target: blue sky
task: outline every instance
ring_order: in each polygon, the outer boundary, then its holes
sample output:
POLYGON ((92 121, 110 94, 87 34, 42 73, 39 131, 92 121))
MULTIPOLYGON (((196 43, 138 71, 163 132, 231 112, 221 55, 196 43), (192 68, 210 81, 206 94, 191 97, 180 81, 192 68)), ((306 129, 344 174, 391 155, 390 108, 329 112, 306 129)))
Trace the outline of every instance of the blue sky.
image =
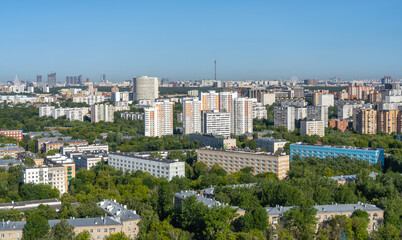
POLYGON ((37 73, 44 75, 53 71, 57 72, 57 81, 64 81, 66 75, 82 75, 98 82, 101 73, 105 73, 108 79, 114 81, 128 80, 137 75, 167 77, 171 80, 190 80, 213 78, 213 60, 217 57, 217 78, 222 80, 273 79, 289 79, 293 76, 303 79, 316 77, 322 79, 338 76, 345 79, 379 78, 386 74, 402 79, 402 1, 324 1, 295 1, 286 0, 278 1, 190 1, 90 1, 1 0, 0 5, 0 81, 13 80, 16 73, 21 80, 34 80, 37 73))

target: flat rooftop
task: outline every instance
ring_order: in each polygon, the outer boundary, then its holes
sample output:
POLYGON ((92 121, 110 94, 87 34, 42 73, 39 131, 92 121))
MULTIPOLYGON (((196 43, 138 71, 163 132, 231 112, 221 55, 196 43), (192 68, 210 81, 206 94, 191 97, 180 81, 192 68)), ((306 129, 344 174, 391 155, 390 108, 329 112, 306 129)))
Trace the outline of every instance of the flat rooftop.
POLYGON ((284 139, 276 139, 272 137, 262 137, 257 139, 256 140, 256 141, 260 141, 275 142, 289 142, 284 139))
POLYGON ((308 146, 315 147, 332 148, 346 149, 359 150, 367 150, 374 151, 378 151, 381 149, 374 149, 369 147, 365 148, 356 147, 348 146, 329 145, 327 145, 312 144, 304 143, 293 143, 295 144, 290 144, 290 146, 295 145, 308 146))
POLYGON ((203 147, 205 148, 201 148, 198 150, 203 150, 221 152, 231 153, 242 154, 250 154, 264 156, 278 156, 276 157, 285 156, 289 156, 284 153, 280 154, 271 153, 269 152, 257 151, 246 149, 240 149, 236 148, 232 149, 220 149, 209 147, 203 147))
POLYGON ((88 142, 85 140, 76 139, 74 140, 63 140, 51 141, 46 144, 57 144, 72 143, 77 143, 88 142))
POLYGON ((170 159, 162 158, 155 158, 150 156, 150 153, 146 153, 128 152, 119 152, 121 153, 115 152, 109 152, 109 155, 115 155, 128 157, 140 159, 152 161, 168 163, 172 163, 179 162, 179 160, 175 159, 174 160, 170 159))

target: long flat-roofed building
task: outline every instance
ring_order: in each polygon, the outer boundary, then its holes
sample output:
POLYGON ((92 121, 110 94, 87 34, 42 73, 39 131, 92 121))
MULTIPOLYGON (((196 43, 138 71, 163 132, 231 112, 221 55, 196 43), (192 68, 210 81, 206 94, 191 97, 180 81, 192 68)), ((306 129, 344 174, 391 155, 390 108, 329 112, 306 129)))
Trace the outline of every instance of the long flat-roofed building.
POLYGON ((74 140, 60 140, 52 141, 45 143, 44 142, 43 148, 44 152, 48 153, 46 152, 53 150, 59 150, 62 146, 69 145, 88 145, 88 142, 85 140, 76 139, 74 140))
POLYGON ((203 148, 198 150, 197 151, 197 160, 206 164, 210 168, 216 164, 225 169, 226 172, 230 174, 238 171, 246 167, 252 167, 254 170, 254 174, 269 172, 275 173, 279 179, 285 178, 289 169, 289 156, 284 154, 276 154, 264 152, 260 152, 244 149, 224 150, 209 148, 203 148))
POLYGON ((38 200, 22 201, 14 202, 14 201, 7 203, 0 203, 0 210, 5 210, 16 209, 20 211, 28 210, 31 209, 35 209, 40 205, 46 205, 56 209, 57 211, 60 210, 62 204, 61 200, 57 199, 41 199, 43 200, 38 200))
POLYGON ((299 155, 300 158, 311 157, 322 158, 333 157, 331 158, 340 157, 349 157, 354 159, 358 159, 367 161, 371 164, 375 164, 378 162, 384 163, 384 149, 361 148, 345 146, 314 145, 300 143, 290 144, 290 162, 295 155, 299 155))
POLYGON ((23 139, 23 130, 12 130, 0 129, 0 134, 5 136, 7 137, 11 137, 16 139, 20 141, 23 139))
POLYGON ((162 158, 157 158, 151 157, 151 153, 130 153, 122 152, 120 153, 115 152, 109 153, 108 160, 108 164, 114 167, 123 171, 133 171, 140 170, 151 174, 156 177, 164 177, 170 181, 175 176, 181 177, 185 177, 185 163, 177 160, 173 160, 162 158))
POLYGON ((96 151, 101 151, 108 152, 109 148, 108 145, 104 144, 94 144, 90 145, 77 145, 61 146, 60 149, 60 153, 64 155, 68 152, 77 152, 96 151))

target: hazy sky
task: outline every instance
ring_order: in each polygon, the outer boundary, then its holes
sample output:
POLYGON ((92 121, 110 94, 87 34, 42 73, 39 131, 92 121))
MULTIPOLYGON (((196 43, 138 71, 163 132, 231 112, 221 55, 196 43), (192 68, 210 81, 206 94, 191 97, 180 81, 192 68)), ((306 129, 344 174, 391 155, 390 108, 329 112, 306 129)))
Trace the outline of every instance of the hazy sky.
POLYGON ((402 0, 372 1, 343 0, 333 1, 320 0, 314 1, 305 0, 245 1, 204 0, 168 1, 100 1, 80 0, 75 1, 13 0, 0 0, 0 81, 13 80, 16 73, 23 80, 35 80, 36 73, 45 75, 53 71, 57 72, 57 80, 64 83, 66 75, 82 75, 98 82, 101 73, 105 73, 110 81, 123 81, 137 75, 164 77, 174 80, 213 79, 214 60, 217 56, 217 78, 223 80, 272 79, 289 79, 293 76, 303 79, 315 77, 325 79, 336 76, 346 79, 379 78, 385 74, 402 79, 402 0))

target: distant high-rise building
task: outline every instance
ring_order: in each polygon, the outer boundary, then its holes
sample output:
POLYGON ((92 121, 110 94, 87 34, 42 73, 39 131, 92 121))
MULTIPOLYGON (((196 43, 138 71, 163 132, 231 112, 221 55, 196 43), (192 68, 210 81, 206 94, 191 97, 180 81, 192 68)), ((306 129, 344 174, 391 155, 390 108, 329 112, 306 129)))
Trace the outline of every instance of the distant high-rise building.
POLYGON ((201 110, 205 111, 209 111, 218 110, 220 109, 220 94, 214 91, 210 91, 206 93, 202 92, 200 95, 201 104, 201 110))
POLYGON ((261 101, 263 105, 273 105, 271 104, 275 103, 275 93, 263 93, 261 96, 261 101))
POLYGON ((145 136, 150 136, 152 137, 159 136, 159 125, 158 110, 154 107, 148 107, 144 108, 144 133, 145 136))
POLYGON ((334 95, 332 94, 322 94, 318 96, 318 105, 325 106, 334 106, 334 95))
POLYGON ((133 79, 134 91, 135 100, 142 100, 144 99, 154 101, 158 98, 159 94, 158 83, 158 79, 155 77, 140 76, 142 77, 136 77, 133 79))
POLYGON ((302 120, 306 118, 307 118, 307 108, 295 108, 295 120, 302 120))
POLYGON ((377 130, 386 133, 390 134, 393 133, 397 133, 398 129, 398 115, 399 111, 397 110, 386 110, 382 111, 378 111, 377 114, 377 130))
POLYGON ((316 121, 312 120, 314 121, 301 121, 300 126, 300 134, 303 135, 317 135, 321 137, 323 137, 325 134, 325 125, 323 121, 316 121))
POLYGON ((373 109, 354 109, 353 112, 353 126, 357 133, 362 134, 376 134, 377 132, 377 111, 373 109))
POLYGON ((183 99, 183 126, 184 134, 199 133, 201 133, 201 103, 198 98, 187 98, 183 99))
POLYGON ((314 120, 319 121, 323 121, 325 126, 327 127, 328 125, 328 106, 307 106, 307 120, 311 121, 314 120))
POLYGON ((106 74, 101 74, 101 81, 103 84, 106 80, 106 74))
POLYGON ((234 111, 232 115, 233 117, 233 121, 232 132, 236 135, 241 135, 247 133, 252 133, 253 131, 253 103, 252 99, 246 98, 237 98, 235 99, 234 100, 234 111))
POLYGON ((145 136, 149 136, 154 137, 158 136, 159 137, 166 135, 173 135, 173 110, 174 102, 167 100, 159 99, 153 103, 152 107, 148 107, 144 109, 145 117, 144 123, 145 127, 145 136))
POLYGON ((215 136, 230 137, 231 127, 230 113, 226 112, 219 112, 218 110, 214 110, 212 111, 203 111, 202 114, 203 115, 202 120, 202 132, 205 134, 210 134, 215 136))
POLYGON ((295 108, 293 107, 275 107, 274 112, 274 126, 277 127, 282 126, 286 127, 289 131, 293 131, 295 128, 295 108))
POLYGON ((305 80, 304 81, 304 85, 314 86, 318 85, 318 80, 316 79, 307 79, 305 80))
POLYGON ((37 75, 36 78, 37 86, 38 88, 42 88, 43 87, 42 82, 42 75, 37 75))
POLYGON ((67 76, 66 79, 66 84, 67 86, 72 85, 81 85, 83 83, 82 80, 82 75, 78 75, 80 76, 67 76))
POLYGON ((113 122, 114 120, 114 106, 110 104, 106 103, 104 104, 92 105, 91 108, 91 122, 98 122, 102 121, 107 122, 113 122))
POLYGON ((390 76, 384 76, 381 80, 381 84, 389 84, 393 83, 392 77, 390 76))
POLYGON ((56 73, 51 73, 47 75, 48 79, 48 84, 47 84, 50 88, 55 86, 57 82, 56 81, 56 73))

